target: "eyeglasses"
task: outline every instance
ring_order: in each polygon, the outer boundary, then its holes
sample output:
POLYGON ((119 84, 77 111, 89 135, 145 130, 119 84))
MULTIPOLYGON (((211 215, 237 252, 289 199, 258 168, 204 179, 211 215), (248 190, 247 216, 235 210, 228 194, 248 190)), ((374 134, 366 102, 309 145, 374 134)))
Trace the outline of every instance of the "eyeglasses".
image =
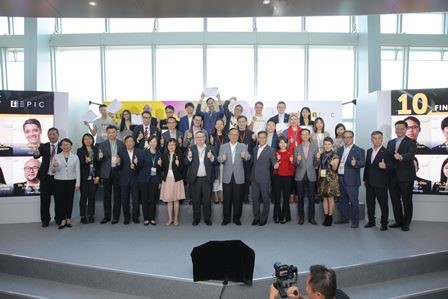
POLYGON ((413 126, 409 126, 408 125, 407 130, 415 130, 419 129, 419 126, 415 125, 413 126))
POLYGON ((28 172, 33 171, 35 172, 39 170, 41 168, 36 166, 35 166, 33 167, 24 167, 24 171, 28 172))
POLYGON ((351 139, 354 137, 352 136, 343 136, 344 139, 351 139))

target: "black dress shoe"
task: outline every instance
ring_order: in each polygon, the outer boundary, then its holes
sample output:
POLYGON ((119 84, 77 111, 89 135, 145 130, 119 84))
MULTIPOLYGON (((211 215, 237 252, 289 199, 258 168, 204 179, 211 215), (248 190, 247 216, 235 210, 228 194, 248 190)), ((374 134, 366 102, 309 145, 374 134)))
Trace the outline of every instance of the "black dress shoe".
POLYGON ((59 225, 58 228, 60 230, 65 228, 65 225, 59 225))
POLYGON ((264 222, 260 222, 259 225, 260 226, 265 226, 267 223, 267 221, 262 221, 264 222))
POLYGON ((404 225, 401 227, 402 231, 409 231, 410 230, 409 226, 405 225, 404 225))
POLYGON ((309 223, 313 225, 317 225, 316 221, 314 220, 316 219, 311 219, 310 218, 309 223))
POLYGON ((377 226, 375 225, 377 224, 368 222, 364 227, 365 228, 369 228, 377 226))
POLYGON ((380 231, 386 231, 388 229, 387 226, 388 225, 382 225, 380 229, 380 231))
POLYGON ((72 228, 72 227, 71 223, 67 223, 66 222, 65 227, 72 228))
POLYGON ((304 218, 302 217, 300 218, 299 219, 298 224, 301 225, 305 224, 304 223, 304 218))
POLYGON ((197 226, 199 224, 199 220, 194 220, 192 224, 193 226, 197 226))
POLYGON ((148 221, 144 221, 143 225, 144 223, 144 226, 147 226, 151 223, 148 221))
POLYGON ((242 224, 240 220, 235 220, 233 221, 235 225, 236 223, 237 226, 241 226, 242 224))
POLYGON ((111 224, 117 224, 119 221, 117 219, 113 219, 111 222, 111 224))
POLYGON ((94 217, 93 216, 89 216, 88 220, 90 224, 91 223, 94 223, 95 221, 94 217))
POLYGON ((213 223, 209 220, 206 220, 205 223, 207 226, 211 226, 212 224, 213 223))
POLYGON ((42 221, 41 227, 45 228, 49 226, 49 222, 45 222, 47 221, 43 222, 42 221))
POLYGON ((225 221, 222 221, 221 225, 224 226, 225 226, 231 222, 227 220, 223 220, 225 221))
POLYGON ((100 223, 100 224, 104 224, 109 222, 111 220, 108 218, 103 218, 100 223))
POLYGON ((282 224, 284 224, 288 221, 284 219, 279 222, 282 224))
POLYGON ((400 223, 394 222, 396 223, 394 223, 388 226, 391 228, 398 228, 402 227, 402 224, 400 223))
MULTIPOLYGON (((131 222, 130 221, 129 219, 125 219, 124 222, 125 225, 127 225, 131 222)), ((113 225, 113 222, 112 223, 113 225)))
POLYGON ((154 226, 157 225, 156 221, 155 220, 151 220, 150 223, 150 224, 154 226))
POLYGON ((87 218, 85 217, 81 217, 80 223, 81 222, 83 224, 88 224, 89 223, 87 218))
POLYGON ((274 223, 279 223, 280 221, 278 219, 274 219, 274 223))
POLYGON ((252 224, 250 225, 255 226, 260 224, 260 221, 258 220, 253 220, 252 224))
POLYGON ((351 228, 357 228, 360 226, 357 224, 353 224, 352 223, 351 228))

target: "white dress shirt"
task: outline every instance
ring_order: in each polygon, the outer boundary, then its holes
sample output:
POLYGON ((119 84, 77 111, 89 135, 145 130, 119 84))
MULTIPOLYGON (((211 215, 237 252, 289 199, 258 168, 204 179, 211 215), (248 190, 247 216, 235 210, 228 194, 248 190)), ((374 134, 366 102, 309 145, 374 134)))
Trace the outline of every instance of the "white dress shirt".
POLYGON ((230 145, 231 152, 232 158, 231 156, 232 162, 233 164, 235 161, 236 149, 238 142, 234 143, 236 144, 229 143, 230 145))
POLYGON ((349 146, 345 146, 344 149, 343 154, 341 158, 340 164, 338 170, 338 174, 340 175, 344 175, 344 171, 345 163, 349 154, 350 151, 353 145, 353 144, 349 146))
POLYGON ((266 143, 265 145, 261 146, 259 146, 257 154, 257 160, 259 159, 260 155, 264 149, 267 145, 266 143))

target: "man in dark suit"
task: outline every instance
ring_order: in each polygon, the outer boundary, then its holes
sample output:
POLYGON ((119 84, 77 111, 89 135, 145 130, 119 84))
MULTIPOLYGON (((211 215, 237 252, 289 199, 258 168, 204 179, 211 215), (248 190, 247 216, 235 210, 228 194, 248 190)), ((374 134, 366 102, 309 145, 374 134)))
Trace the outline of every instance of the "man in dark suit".
POLYGON ((99 144, 98 145, 98 155, 97 159, 100 163, 100 176, 103 181, 104 193, 103 203, 104 209, 104 217, 99 224, 105 224, 111 220, 112 204, 111 205, 112 191, 113 187, 114 202, 113 207, 113 218, 111 223, 114 224, 118 223, 121 210, 121 200, 120 177, 119 165, 121 161, 118 153, 126 150, 123 142, 117 139, 117 128, 112 125, 107 127, 107 140, 99 144))
POLYGON ((209 97, 206 101, 207 106, 208 110, 207 112, 203 112, 201 109, 203 101, 205 97, 205 96, 202 92, 201 97, 201 98, 197 106, 196 107, 196 114, 198 114, 202 115, 203 119, 203 128, 208 132, 206 133, 210 134, 214 127, 215 123, 217 119, 222 119, 224 115, 224 109, 221 104, 220 96, 219 92, 216 96, 218 100, 219 111, 215 111, 215 102, 214 98, 209 97))
POLYGON ((120 170, 120 182, 121 196, 123 208, 124 220, 125 225, 129 224, 131 215, 130 210, 130 198, 132 195, 132 218, 134 223, 140 223, 139 218, 139 193, 137 179, 137 167, 138 161, 142 154, 142 150, 135 148, 135 143, 132 136, 127 136, 124 140, 125 148, 122 148, 118 153, 120 160, 119 168, 120 170))
POLYGON ((137 146, 140 150, 141 149, 149 148, 148 141, 149 137, 153 135, 160 137, 159 131, 157 127, 151 125, 151 113, 147 111, 143 111, 141 115, 143 124, 141 125, 136 126, 133 131, 133 137, 136 143, 136 148, 137 146))
POLYGON ((349 215, 349 205, 351 208, 352 228, 358 228, 359 224, 359 201, 358 197, 359 193, 359 187, 361 184, 360 171, 365 165, 365 150, 353 144, 354 135, 353 131, 348 130, 343 133, 344 142, 344 146, 339 148, 337 152, 340 158, 340 163, 338 169, 339 182, 341 194, 339 201, 339 208, 341 215, 341 219, 334 224, 339 224, 348 223, 349 215))
POLYGON ((215 176, 214 166, 218 164, 214 151, 214 147, 210 145, 205 145, 205 133, 199 130, 195 135, 195 144, 188 149, 185 158, 185 163, 189 168, 187 179, 190 187, 190 192, 192 196, 193 210, 193 221, 192 225, 195 226, 200 223, 201 215, 201 202, 203 211, 204 221, 208 226, 212 225, 211 218, 211 204, 212 186, 215 176))
POLYGON ((177 129, 182 133, 182 136, 187 131, 193 126, 194 108, 194 107, 193 103, 189 102, 185 104, 185 109, 186 115, 182 116, 180 119, 179 124, 177 129))
POLYGON ((289 118, 289 114, 285 113, 286 109, 286 103, 283 101, 279 101, 277 104, 277 108, 278 114, 270 118, 270 120, 274 121, 277 127, 277 131, 279 132, 283 132, 288 126, 289 118))
POLYGON ((410 138, 405 135, 407 130, 408 124, 402 120, 395 123, 395 131, 397 138, 390 140, 387 145, 387 149, 390 155, 393 156, 393 164, 394 168, 392 172, 391 171, 389 190, 395 219, 395 223, 388 227, 395 228, 401 227, 402 231, 409 231, 409 226, 411 222, 413 210, 412 197, 413 183, 416 176, 416 171, 413 160, 415 156, 417 145, 415 140, 410 138))
POLYGON ((381 210, 381 226, 380 230, 383 231, 387 230, 389 212, 388 207, 388 196, 387 191, 389 184, 389 172, 393 169, 392 162, 393 164, 392 158, 387 151, 382 145, 383 139, 383 134, 379 131, 375 131, 371 133, 371 139, 373 147, 367 150, 366 161, 363 179, 366 189, 366 200, 367 206, 368 222, 364 228, 368 228, 376 226, 375 219, 375 198, 377 199, 381 210))
MULTIPOLYGON (((246 116, 241 115, 237 120, 238 124, 238 134, 239 132, 238 142, 244 144, 247 149, 249 154, 251 155, 253 154, 253 150, 255 146, 257 141, 256 136, 252 131, 248 129, 247 124, 247 120, 246 116)), ((250 161, 246 161, 244 164, 245 181, 244 186, 242 192, 243 199, 243 203, 249 203, 249 194, 251 182, 250 178, 252 171, 252 165, 250 161)))
POLYGON ((269 198, 270 194, 271 179, 272 167, 276 164, 275 150, 267 144, 267 135, 266 131, 260 131, 258 134, 258 145, 255 149, 251 159, 253 164, 251 178, 252 183, 251 188, 254 221, 253 219, 252 225, 258 225, 262 226, 266 225, 268 216, 269 214, 270 202, 269 198), (263 209, 260 217, 260 196, 263 204, 263 209))
POLYGON ((176 129, 177 121, 173 116, 167 118, 167 129, 164 133, 163 132, 161 137, 160 142, 161 147, 163 147, 163 152, 167 150, 165 146, 171 138, 172 138, 178 141, 178 146, 181 150, 183 147, 183 137, 182 133, 178 130, 176 129))
POLYGON ((166 119, 164 119, 160 120, 159 124, 159 128, 162 134, 168 130, 168 118, 173 117, 175 120, 176 121, 175 128, 177 128, 178 124, 178 122, 174 117, 175 108, 171 105, 167 105, 164 110, 165 110, 166 119))
MULTIPOLYGON (((42 157, 41 165, 38 172, 37 177, 40 181, 40 213, 41 217, 42 227, 48 227, 51 217, 49 209, 51 201, 51 197, 54 193, 54 173, 51 172, 51 165, 56 154, 61 152, 62 150, 59 145, 58 141, 59 137, 59 133, 58 129, 53 127, 53 128, 48 129, 47 135, 50 142, 41 144, 36 149, 33 155, 35 159, 42 157)), ((55 219, 58 224, 59 219, 55 219)))
POLYGON ((275 150, 279 149, 278 148, 278 135, 276 131, 276 126, 275 122, 271 119, 269 120, 268 120, 266 128, 267 136, 267 144, 275 150))

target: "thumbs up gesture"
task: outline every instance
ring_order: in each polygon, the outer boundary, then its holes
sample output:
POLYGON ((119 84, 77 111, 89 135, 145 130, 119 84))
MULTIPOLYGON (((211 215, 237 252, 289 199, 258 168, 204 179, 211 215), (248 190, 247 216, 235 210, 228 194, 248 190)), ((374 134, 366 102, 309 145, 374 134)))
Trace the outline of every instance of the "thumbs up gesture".
POLYGON ((276 162, 274 165, 274 169, 278 169, 279 167, 280 162, 276 162))
POLYGON ((294 138, 291 137, 289 140, 290 145, 291 144, 294 143, 294 138))
POLYGON ((187 138, 190 139, 194 136, 193 135, 191 131, 189 131, 187 135, 187 138))
POLYGON ((222 156, 221 160, 224 161, 228 160, 227 159, 227 156, 225 152, 222 156))
POLYGON ((188 158, 191 159, 192 159, 192 152, 190 148, 188 150, 188 158))
POLYGON ((179 162, 177 154, 175 157, 175 162, 176 166, 179 166, 179 162))
POLYGON ((211 161, 213 159, 213 155, 211 151, 210 149, 207 155, 207 156, 211 161))
POLYGON ((290 163, 293 163, 294 162, 294 158, 292 154, 289 158, 290 163))
POLYGON ((85 163, 88 164, 91 162, 91 158, 89 156, 85 156, 85 163))
POLYGON ((402 158, 402 156, 396 151, 395 150, 394 157, 396 160, 401 160, 402 158))
POLYGON ((255 133, 253 134, 252 135, 252 140, 254 140, 255 142, 256 138, 257 138, 255 133))
POLYGON ((161 137, 160 142, 161 146, 165 145, 164 144, 164 139, 165 138, 161 137))
POLYGON ((138 163, 138 157, 136 156, 134 156, 133 162, 136 166, 138 163))
POLYGON ((104 155, 101 149, 99 149, 98 157, 100 161, 101 160, 104 158, 104 155))
POLYGON ((357 162, 355 158, 356 157, 352 157, 351 164, 354 168, 355 167, 357 162))
POLYGON ((379 164, 379 168, 382 169, 386 169, 386 165, 384 161, 384 157, 379 164))
POLYGON ((119 155, 116 155, 116 164, 119 165, 120 163, 120 159, 119 155))
POLYGON ((210 135, 210 144, 214 145, 212 144, 214 144, 214 140, 213 135, 210 135))
POLYGON ((157 162, 159 166, 162 166, 162 161, 160 157, 159 156, 158 162, 157 162))
POLYGON ((302 157, 299 153, 297 156, 297 160, 300 161, 302 160, 302 157))
POLYGON ((53 167, 58 168, 59 167, 59 163, 57 162, 56 157, 55 157, 53 161, 53 165, 52 163, 53 167))
POLYGON ((34 156, 40 156, 39 146, 36 146, 34 150, 34 156))
POLYGON ((183 141, 182 143, 182 136, 179 136, 178 140, 178 144, 181 145, 182 145, 183 141))
POLYGON ((276 156, 277 161, 280 161, 281 157, 279 153, 277 153, 276 156))
POLYGON ((138 137, 137 138, 137 142, 138 142, 142 139, 143 139, 144 136, 143 135, 142 131, 140 131, 138 137))
POLYGON ((319 151, 317 151, 316 155, 316 159, 319 160, 321 156, 321 152, 319 151))

